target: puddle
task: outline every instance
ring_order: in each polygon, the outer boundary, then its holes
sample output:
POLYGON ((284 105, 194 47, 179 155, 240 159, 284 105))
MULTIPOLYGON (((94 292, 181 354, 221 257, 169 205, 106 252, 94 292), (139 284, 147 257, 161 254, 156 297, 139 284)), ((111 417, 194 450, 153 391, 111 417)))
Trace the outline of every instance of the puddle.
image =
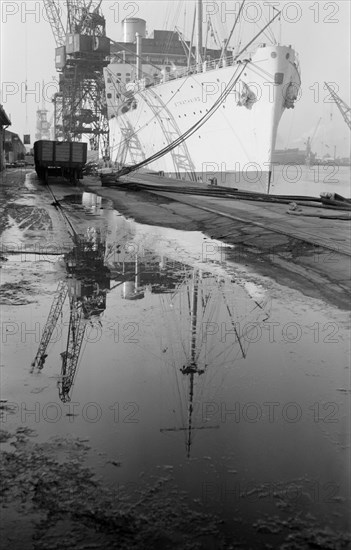
MULTIPOLYGON (((3 427, 8 429, 19 424, 36 432, 39 444, 68 433, 87 439, 92 450, 87 461, 116 491, 123 485, 131 495, 145 490, 151 478, 169 477, 179 493, 187 493, 195 506, 220 516, 225 522, 223 528, 230 536, 239 533, 243 548, 258 547, 284 541, 293 517, 304 533, 299 540, 295 532, 291 544, 306 544, 308 530, 329 527, 342 530, 348 529, 347 500, 349 443, 349 320, 346 314, 257 275, 232 260, 234 250, 197 232, 186 232, 138 224, 107 208, 94 193, 64 197, 65 208, 80 204, 83 212, 97 213, 98 222, 91 227, 89 217, 80 220, 80 243, 56 263, 27 261, 20 264, 24 280, 35 273, 41 283, 30 289, 37 303, 3 308, 3 427), (39 345, 44 334, 49 345, 39 345)), ((12 274, 14 259, 1 265, 12 274)))
POLYGON ((75 209, 79 209, 85 212, 85 214, 96 215, 100 215, 104 205, 105 206, 107 201, 105 201, 100 197, 94 193, 84 192, 81 193, 66 195, 60 200, 60 204, 64 207, 70 209, 71 205, 75 209))
POLYGON ((29 191, 33 191, 34 193, 37 191, 36 187, 31 181, 31 180, 35 174, 34 170, 30 170, 26 173, 24 185, 27 190, 29 191))

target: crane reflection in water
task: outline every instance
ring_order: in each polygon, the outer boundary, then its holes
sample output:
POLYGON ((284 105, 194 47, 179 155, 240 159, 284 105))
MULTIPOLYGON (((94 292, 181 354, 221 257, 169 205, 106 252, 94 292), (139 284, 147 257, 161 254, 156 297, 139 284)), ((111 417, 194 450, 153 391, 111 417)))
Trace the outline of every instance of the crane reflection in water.
POLYGON ((47 356, 47 349, 67 297, 69 297, 70 315, 66 350, 61 353, 62 364, 61 369, 61 376, 58 382, 59 396, 62 402, 71 401, 70 394, 75 377, 85 333, 88 325, 97 321, 106 308, 106 293, 110 286, 110 271, 104 264, 105 245, 101 238, 100 233, 93 228, 88 228, 85 236, 76 236, 74 248, 68 253, 64 255, 68 278, 59 282, 58 286, 43 332, 36 356, 31 365, 31 372, 39 372, 43 369, 47 356))

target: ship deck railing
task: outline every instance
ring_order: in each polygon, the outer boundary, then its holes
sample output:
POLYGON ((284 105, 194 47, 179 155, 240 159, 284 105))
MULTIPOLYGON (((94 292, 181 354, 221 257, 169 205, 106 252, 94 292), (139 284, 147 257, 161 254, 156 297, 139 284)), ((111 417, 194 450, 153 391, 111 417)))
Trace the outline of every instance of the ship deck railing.
MULTIPOLYGON (((194 74, 207 72, 235 65, 241 61, 232 55, 225 57, 200 63, 196 63, 187 67, 180 68, 173 71, 168 72, 161 76, 161 75, 154 79, 152 83, 143 82, 144 79, 138 81, 138 88, 141 89, 151 86, 185 77, 194 74)), ((246 52, 245 59, 250 58, 252 52, 246 52)))
MULTIPOLYGON (((206 72, 220 68, 229 66, 233 65, 233 56, 229 56, 222 58, 204 62, 199 64, 199 63, 194 64, 189 67, 185 67, 175 71, 174 75, 178 78, 181 78, 189 74, 201 72, 206 72)), ((168 73, 166 76, 172 75, 172 73, 168 73)))
MULTIPOLYGON (((232 56, 223 57, 223 58, 207 61, 200 63, 196 63, 187 67, 182 68, 178 69, 173 72, 166 73, 165 77, 165 81, 183 77, 192 74, 206 72, 235 65, 239 61, 232 56)), ((247 53, 245 57, 248 57, 247 53)))

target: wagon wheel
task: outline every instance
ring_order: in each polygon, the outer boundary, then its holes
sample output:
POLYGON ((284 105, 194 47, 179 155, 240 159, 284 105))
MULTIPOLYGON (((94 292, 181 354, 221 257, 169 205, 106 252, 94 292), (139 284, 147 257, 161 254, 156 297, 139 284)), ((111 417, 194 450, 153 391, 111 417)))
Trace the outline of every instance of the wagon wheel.
POLYGON ((78 174, 77 169, 74 168, 70 170, 70 182, 75 185, 78 180, 78 174))

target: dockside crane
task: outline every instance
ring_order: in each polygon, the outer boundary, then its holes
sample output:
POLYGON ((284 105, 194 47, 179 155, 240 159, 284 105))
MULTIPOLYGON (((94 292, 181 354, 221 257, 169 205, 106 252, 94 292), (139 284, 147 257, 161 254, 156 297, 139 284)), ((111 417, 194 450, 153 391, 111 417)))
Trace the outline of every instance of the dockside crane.
POLYGON ((336 93, 328 84, 327 82, 324 82, 325 86, 328 90, 329 91, 341 114, 345 122, 348 126, 351 131, 351 109, 336 93))
POLYGON ((109 151, 109 131, 105 91, 104 68, 109 64, 110 40, 106 36, 106 25, 105 20, 100 10, 102 0, 66 0, 66 24, 62 23, 62 3, 57 0, 43 0, 47 16, 56 42, 55 61, 56 68, 59 73, 59 90, 54 96, 53 101, 54 105, 55 135, 55 140, 80 141, 84 135, 88 138, 92 150, 101 152, 104 157, 108 159, 109 151))
POLYGON ((65 43, 66 32, 62 23, 61 16, 61 9, 59 3, 52 0, 43 0, 46 13, 49 22, 51 26, 57 47, 63 46, 65 43))

